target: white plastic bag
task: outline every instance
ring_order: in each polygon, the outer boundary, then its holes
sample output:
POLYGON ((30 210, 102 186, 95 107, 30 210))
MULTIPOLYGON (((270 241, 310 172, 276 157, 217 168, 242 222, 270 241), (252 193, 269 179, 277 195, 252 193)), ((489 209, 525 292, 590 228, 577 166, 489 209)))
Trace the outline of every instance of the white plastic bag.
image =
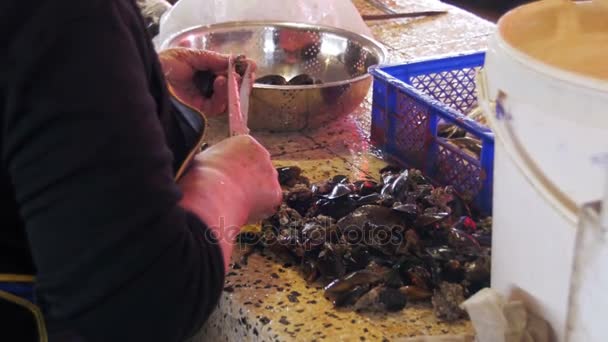
POLYGON ((339 28, 371 37, 371 32, 361 17, 357 9, 350 0, 179 0, 173 8, 164 14, 160 23, 160 32, 154 41, 157 48, 161 46, 163 42, 174 34, 185 29, 196 26, 238 21, 278 21, 314 24, 339 28))

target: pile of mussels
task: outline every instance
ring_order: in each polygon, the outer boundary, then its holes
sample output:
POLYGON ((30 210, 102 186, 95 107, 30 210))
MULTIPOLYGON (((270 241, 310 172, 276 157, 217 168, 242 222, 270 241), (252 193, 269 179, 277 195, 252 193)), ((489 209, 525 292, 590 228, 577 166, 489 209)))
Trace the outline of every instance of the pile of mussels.
POLYGON ((302 274, 308 282, 320 281, 324 286, 325 297, 337 307, 352 307, 358 311, 397 311, 403 309, 407 302, 431 301, 436 317, 448 321, 460 319, 465 315, 458 305, 481 288, 489 286, 490 270, 491 217, 482 217, 474 212, 463 199, 458 196, 452 187, 435 187, 417 169, 404 170, 394 167, 383 168, 379 182, 368 179, 353 181, 344 176, 337 176, 330 180, 312 185, 297 167, 278 168, 280 182, 284 189, 284 203, 276 214, 263 222, 261 232, 242 232, 238 240, 255 250, 260 248, 299 266, 302 274))

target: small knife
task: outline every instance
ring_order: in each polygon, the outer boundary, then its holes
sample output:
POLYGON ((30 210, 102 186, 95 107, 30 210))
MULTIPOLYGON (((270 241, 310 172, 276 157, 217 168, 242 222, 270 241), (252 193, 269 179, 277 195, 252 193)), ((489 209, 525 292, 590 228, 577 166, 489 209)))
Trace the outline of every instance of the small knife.
POLYGON ((377 14, 363 14, 362 16, 363 20, 367 21, 380 20, 384 20, 404 18, 412 18, 428 16, 434 16, 448 13, 448 11, 442 10, 432 10, 428 11, 411 12, 403 13, 399 13, 377 14))
MULTIPOLYGON (((229 132, 230 136, 249 134, 249 130, 247 126, 247 122, 242 110, 244 105, 246 110, 248 110, 249 96, 249 88, 251 87, 244 88, 242 82, 240 90, 235 77, 234 59, 231 55, 229 59, 229 65, 227 74, 228 78, 227 87, 228 85, 228 100, 229 132)), ((250 83, 250 73, 244 72, 243 81, 249 79, 250 83)))

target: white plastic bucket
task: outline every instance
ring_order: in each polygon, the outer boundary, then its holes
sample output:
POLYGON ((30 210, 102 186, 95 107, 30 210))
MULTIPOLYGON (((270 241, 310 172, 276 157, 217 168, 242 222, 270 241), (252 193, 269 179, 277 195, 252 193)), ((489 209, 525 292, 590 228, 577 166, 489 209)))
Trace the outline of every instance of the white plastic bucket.
MULTIPOLYGON (((510 44, 504 37, 508 27, 523 25, 517 19, 528 20, 525 13, 530 12, 554 11, 550 5, 556 1, 543 1, 523 6, 504 16, 499 23, 499 30, 490 39, 486 59, 485 69, 489 97, 497 100, 504 111, 511 116, 509 120, 502 120, 501 125, 508 124, 514 138, 521 142, 527 154, 532 157, 541 170, 553 184, 557 185, 564 195, 571 199, 578 205, 600 198, 604 192, 601 182, 604 177, 604 170, 594 162, 603 154, 608 153, 608 81, 580 75, 548 65, 529 56, 510 44)), ((606 46, 606 54, 603 58, 603 68, 608 69, 608 46, 606 46)), ((584 8, 583 15, 590 3, 582 3, 573 6, 584 8)), ((544 34, 544 31, 537 33, 521 31, 521 34, 544 34)), ((608 31, 608 10, 604 19, 608 31)), ((565 51, 562 53, 578 53, 575 51, 565 51)))
MULTIPOLYGON (((508 295, 514 292, 534 311, 551 323, 557 341, 579 341, 582 335, 585 341, 605 341, 608 337, 601 317, 594 318, 594 312, 604 312, 608 300, 588 300, 593 293, 599 298, 606 290, 600 277, 594 277, 594 272, 605 273, 608 265, 608 243, 582 237, 605 236, 606 218, 603 227, 599 219, 593 224, 581 219, 580 214, 589 202, 604 200, 604 217, 608 217, 608 173, 602 162, 608 154, 608 79, 573 73, 540 61, 523 52, 506 38, 511 27, 518 34, 534 39, 534 34, 551 32, 557 26, 555 16, 561 6, 571 6, 583 16, 605 12, 603 25, 608 29, 608 10, 588 3, 573 4, 562 1, 544 1, 523 6, 501 18, 498 29, 490 40, 484 69, 478 77, 479 101, 496 136, 494 168, 494 209, 492 286, 508 295), (580 252, 591 247, 594 252, 584 258, 580 252), (588 267, 582 269, 578 263, 585 259, 588 267), (585 282, 575 286, 581 278, 585 282)), ((593 20, 586 20, 586 28, 578 27, 566 34, 581 34, 580 30, 592 28, 593 20)), ((608 55, 602 60, 608 69, 608 55)))

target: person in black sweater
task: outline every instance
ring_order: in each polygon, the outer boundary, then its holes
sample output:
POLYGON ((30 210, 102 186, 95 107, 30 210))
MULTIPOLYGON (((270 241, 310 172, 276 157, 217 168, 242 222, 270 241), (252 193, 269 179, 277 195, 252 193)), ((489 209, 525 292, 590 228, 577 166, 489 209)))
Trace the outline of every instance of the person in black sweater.
MULTIPOLYGON (((197 68, 226 73, 228 58, 210 53, 175 49, 157 56, 146 32, 141 14, 133 0, 4 0, 0 4, 0 83, 0 281, 21 276, 35 275, 36 303, 43 315, 50 341, 182 341, 197 332, 215 307, 223 287, 224 276, 236 234, 242 224, 271 214, 281 200, 281 191, 267 151, 249 135, 230 138, 198 154, 183 177, 176 183, 174 176, 200 136, 205 121, 176 109, 175 100, 168 95, 167 83, 180 101, 214 115, 226 109, 226 78, 216 78, 214 98, 206 101, 196 94, 190 80, 197 68)), ((26 330, 15 307, 22 303, 0 290, 0 341, 27 341, 26 330)), ((39 329, 42 321, 34 321, 39 329)))

